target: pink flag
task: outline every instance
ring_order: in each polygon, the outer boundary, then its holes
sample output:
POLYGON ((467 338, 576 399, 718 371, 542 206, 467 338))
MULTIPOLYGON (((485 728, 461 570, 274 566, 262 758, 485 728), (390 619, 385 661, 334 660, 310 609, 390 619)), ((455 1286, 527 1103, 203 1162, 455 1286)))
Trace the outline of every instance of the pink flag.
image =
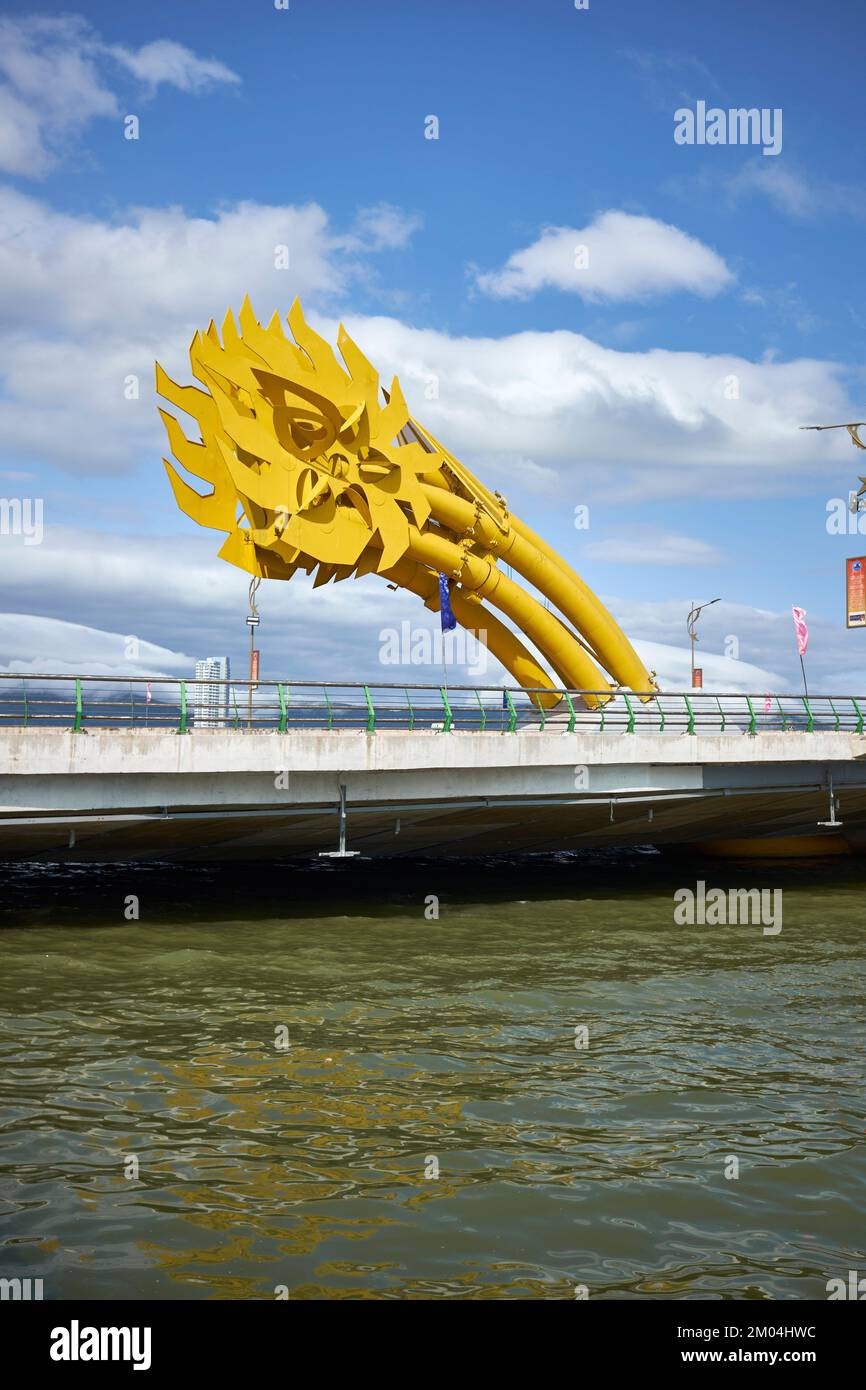
POLYGON ((805 654, 808 642, 808 628, 805 620, 807 611, 793 605, 792 612, 797 642, 798 652, 801 657, 805 654))
POLYGON ((764 698, 764 713, 772 713, 772 701, 771 696, 768 692, 764 698))
POLYGON ((151 703, 152 695, 152 683, 148 682, 146 686, 146 704, 151 703))

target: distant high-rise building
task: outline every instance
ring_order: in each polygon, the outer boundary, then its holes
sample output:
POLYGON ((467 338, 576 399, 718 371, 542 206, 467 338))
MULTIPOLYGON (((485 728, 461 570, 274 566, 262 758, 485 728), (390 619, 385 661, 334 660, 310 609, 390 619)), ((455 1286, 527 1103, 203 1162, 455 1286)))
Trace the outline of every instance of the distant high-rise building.
POLYGON ((196 663, 195 674, 196 682, 214 681, 222 684, 197 684, 193 687, 192 696, 194 723, 196 727, 225 727, 229 703, 229 694, 230 662, 228 657, 200 659, 196 663))

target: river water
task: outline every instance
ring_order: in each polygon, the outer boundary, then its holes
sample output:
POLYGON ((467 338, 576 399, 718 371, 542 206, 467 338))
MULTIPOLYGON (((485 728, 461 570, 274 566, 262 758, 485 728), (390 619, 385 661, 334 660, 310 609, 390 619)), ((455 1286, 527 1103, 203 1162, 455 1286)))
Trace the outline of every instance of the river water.
POLYGON ((722 865, 627 851, 457 863, 360 861, 343 866, 6 866, 0 916, 0 1276, 42 1278, 45 1298, 574 1298, 583 1287, 591 1298, 826 1298, 826 1280, 865 1268, 864 867, 859 861, 792 865, 722 865), (674 922, 673 892, 702 878, 710 885, 782 889, 783 930, 766 935, 760 924, 685 926, 674 922))

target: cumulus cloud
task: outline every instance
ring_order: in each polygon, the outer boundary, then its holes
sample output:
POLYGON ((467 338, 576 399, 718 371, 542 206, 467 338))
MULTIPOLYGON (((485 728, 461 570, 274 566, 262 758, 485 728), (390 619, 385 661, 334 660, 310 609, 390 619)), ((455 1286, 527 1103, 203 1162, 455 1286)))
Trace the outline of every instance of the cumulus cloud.
MULTIPOLYGON (((337 229, 319 204, 277 206, 245 202, 191 218, 180 208, 138 208, 109 220, 57 212, 40 200, 0 188, 0 342, 5 378, 0 400, 0 435, 10 468, 35 458, 83 474, 129 469, 143 452, 157 456, 163 445, 153 386, 153 358, 182 380, 187 378, 186 348, 193 332, 249 294, 262 321, 300 294, 309 313, 376 285, 371 261, 382 250, 406 244, 418 219, 387 204, 360 211, 352 225, 337 229)), ((631 497, 759 493, 775 486, 781 470, 798 471, 843 455, 847 441, 800 432, 796 426, 821 417, 849 418, 840 364, 811 359, 753 362, 741 357, 658 350, 635 352, 604 347, 574 332, 525 332, 496 339, 461 337, 410 326, 393 317, 346 316, 346 326, 386 377, 397 373, 412 407, 425 424, 479 470, 517 478, 526 489, 553 494, 565 475, 600 496, 605 488, 631 497)), ((337 320, 326 315, 316 322, 333 339, 337 320)))
POLYGON ((0 20, 0 170, 34 179, 43 177, 93 119, 119 116, 119 107, 115 87, 118 65, 152 92, 165 83, 196 94, 218 83, 235 83, 240 80, 228 67, 215 59, 202 59, 180 44, 164 40, 149 43, 137 50, 107 45, 82 16, 71 15, 8 16, 0 20))
MULTIPOLYGON (((839 364, 813 359, 753 362, 742 357, 661 350, 630 352, 603 347, 583 335, 567 331, 525 332, 496 339, 459 337, 410 327, 393 318, 348 316, 345 325, 385 376, 395 371, 420 421, 468 462, 501 478, 504 472, 543 493, 566 476, 597 496, 625 498, 756 495, 778 487, 779 474, 805 473, 818 462, 827 468, 826 436, 804 433, 797 426, 826 414, 850 409, 839 364)), ((847 459, 846 439, 832 442, 833 458, 847 459)), ((322 332, 333 335, 336 323, 322 319, 322 332)))
POLYGON ((57 212, 40 200, 0 187, 0 343, 4 364, 4 388, 0 401, 0 436, 7 454, 41 458, 61 468, 93 473, 128 467, 143 448, 155 453, 163 447, 152 380, 155 357, 173 374, 187 373, 186 348, 195 330, 233 306, 236 312, 248 291, 263 318, 288 309, 295 294, 325 302, 370 279, 370 256, 405 244, 419 224, 417 217, 387 203, 360 210, 352 226, 337 231, 320 205, 280 206, 246 202, 223 208, 210 217, 189 217, 179 208, 138 208, 109 221, 57 212))
POLYGON ((651 218, 613 210, 604 212, 584 228, 548 227, 534 243, 512 254, 501 270, 476 273, 477 288, 494 298, 526 298, 546 288, 554 288, 592 301, 641 299, 682 291, 712 297, 732 283, 734 276, 718 253, 674 226, 651 218))

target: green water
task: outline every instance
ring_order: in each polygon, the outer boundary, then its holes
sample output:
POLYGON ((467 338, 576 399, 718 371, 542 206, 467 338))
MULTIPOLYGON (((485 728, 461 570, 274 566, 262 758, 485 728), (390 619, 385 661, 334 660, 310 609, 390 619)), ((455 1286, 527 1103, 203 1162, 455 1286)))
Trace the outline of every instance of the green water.
POLYGON ((864 878, 860 865, 716 866, 633 853, 457 864, 209 868, 5 866, 0 941, 0 1089, 0 1276, 43 1278, 45 1298, 273 1298, 281 1285, 295 1298, 489 1297, 574 1298, 575 1285, 606 1298, 826 1298, 826 1280, 866 1266, 864 1218, 864 878), (710 884, 783 888, 783 931, 770 937, 757 926, 675 926, 672 892, 701 876, 710 884), (125 900, 138 895, 141 920, 124 920, 125 900), (440 898, 439 920, 424 918, 429 895, 440 898), (589 1027, 588 1047, 575 1047, 579 1026, 589 1027), (739 1161, 739 1178, 724 1176, 731 1156, 739 1161), (130 1155, 138 1162, 138 1178, 124 1176, 130 1155))

